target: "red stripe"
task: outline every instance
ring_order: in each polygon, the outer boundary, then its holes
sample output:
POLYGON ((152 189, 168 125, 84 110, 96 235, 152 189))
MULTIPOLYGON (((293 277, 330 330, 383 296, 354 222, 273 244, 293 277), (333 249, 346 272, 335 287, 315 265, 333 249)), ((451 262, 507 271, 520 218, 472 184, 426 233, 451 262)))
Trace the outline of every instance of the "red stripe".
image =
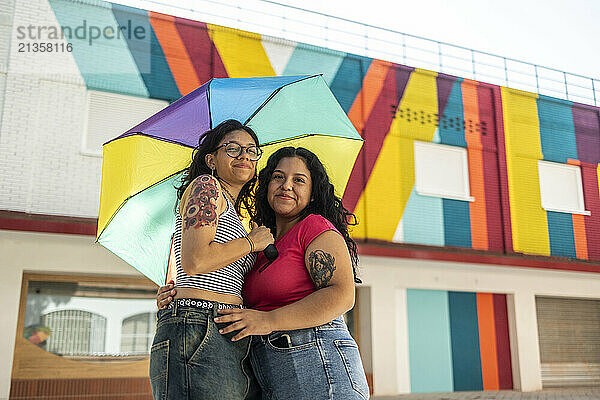
POLYGON ((21 231, 54 233, 65 234, 74 234, 95 236, 97 232, 97 219, 63 217, 48 215, 40 215, 17 212, 5 211, 0 211, 0 229, 21 231))
POLYGON ((343 203, 349 210, 354 211, 361 195, 366 185, 382 147, 384 141, 389 131, 394 114, 391 107, 397 105, 396 90, 396 81, 395 68, 390 68, 387 73, 384 80, 383 87, 371 112, 367 119, 362 133, 365 141, 360 151, 350 176, 343 198, 343 203))
POLYGON ((492 91, 493 95, 493 104, 495 128, 498 155, 497 159, 499 172, 500 183, 502 226, 504 241, 504 252, 513 252, 512 230, 510 208, 508 182, 508 178, 506 157, 505 138, 503 119, 503 115, 501 89, 499 86, 485 84, 481 86, 489 87, 492 91))
POLYGON ((493 297, 496 334, 496 341, 498 365, 499 389, 502 390, 509 390, 513 389, 512 367, 511 363, 510 348, 508 321, 507 311, 506 296, 505 294, 494 294, 493 297))
POLYGON ((343 198, 344 205, 350 210, 354 211, 360 197, 366 186, 381 150, 385 139, 389 131, 395 112, 394 112, 402 97, 411 73, 414 69, 395 64, 389 69, 385 78, 381 92, 370 114, 366 119, 363 134, 365 141, 351 173, 343 198))
POLYGON ((200 82, 203 83, 214 77, 228 77, 227 73, 220 56, 208 33, 208 28, 206 23, 175 17, 175 26, 184 45, 200 82))
POLYGON ((494 111, 493 93, 490 87, 484 87, 479 84, 478 89, 479 117, 481 136, 484 180, 488 237, 488 250, 504 252, 502 217, 499 175, 499 170, 496 128, 496 118, 494 111))
POLYGON ((600 200, 598 184, 598 176, 596 164, 585 163, 582 161, 581 166, 582 182, 584 194, 584 202, 586 209, 591 212, 591 216, 584 216, 585 226, 585 230, 587 238, 587 248, 588 258, 592 260, 600 260, 600 200))

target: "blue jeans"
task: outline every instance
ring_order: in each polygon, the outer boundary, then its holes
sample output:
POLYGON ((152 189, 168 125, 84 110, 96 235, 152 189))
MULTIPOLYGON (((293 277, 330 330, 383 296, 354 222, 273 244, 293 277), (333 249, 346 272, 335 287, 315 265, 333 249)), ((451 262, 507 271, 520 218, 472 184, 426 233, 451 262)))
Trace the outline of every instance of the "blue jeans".
POLYGON ((217 330, 223 326, 215 324, 214 319, 217 314, 216 307, 212 310, 208 310, 176 305, 172 308, 158 311, 157 329, 151 350, 149 372, 153 397, 156 400, 174 399, 233 400, 260 398, 259 390, 250 367, 249 358, 250 337, 233 343, 230 339, 234 334, 221 335, 217 330))
POLYGON ((261 387, 263 400, 318 400, 332 399, 347 400, 356 399, 363 400, 369 398, 369 389, 357 346, 341 317, 318 327, 281 332, 274 332, 268 335, 253 337, 251 348, 251 360, 254 373, 261 387))

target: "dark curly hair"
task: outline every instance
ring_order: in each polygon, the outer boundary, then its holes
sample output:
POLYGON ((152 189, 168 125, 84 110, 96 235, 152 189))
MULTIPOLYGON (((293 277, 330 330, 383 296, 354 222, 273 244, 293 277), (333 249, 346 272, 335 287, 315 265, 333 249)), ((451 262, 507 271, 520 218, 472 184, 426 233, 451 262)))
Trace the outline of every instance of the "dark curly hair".
MULTIPOLYGON (((178 202, 181 199, 186 189, 192 181, 202 174, 211 174, 211 170, 207 165, 205 159, 206 155, 214 152, 225 136, 235 130, 242 130, 248 133, 253 139, 258 146, 260 144, 257 136, 253 130, 236 120, 230 119, 222 122, 212 129, 207 131, 200 136, 198 146, 194 149, 191 163, 187 170, 183 173, 180 186, 176 186, 178 202)), ((240 216, 242 208, 251 216, 254 209, 254 197, 251 195, 257 179, 256 170, 254 176, 242 188, 235 202, 235 209, 240 216)))
POLYGON ((356 216, 345 208, 340 198, 335 195, 334 188, 330 181, 324 166, 315 154, 303 147, 285 147, 278 150, 270 156, 265 167, 260 172, 258 176, 258 183, 256 191, 254 223, 268 227, 275 234, 276 226, 274 210, 269 206, 267 195, 269 182, 273 173, 282 158, 298 157, 304 160, 311 175, 312 187, 312 199, 308 206, 301 212, 300 220, 311 214, 318 214, 329 220, 342 235, 351 257, 354 279, 357 284, 362 282, 357 278, 358 262, 357 244, 349 237, 348 226, 357 225, 356 216))

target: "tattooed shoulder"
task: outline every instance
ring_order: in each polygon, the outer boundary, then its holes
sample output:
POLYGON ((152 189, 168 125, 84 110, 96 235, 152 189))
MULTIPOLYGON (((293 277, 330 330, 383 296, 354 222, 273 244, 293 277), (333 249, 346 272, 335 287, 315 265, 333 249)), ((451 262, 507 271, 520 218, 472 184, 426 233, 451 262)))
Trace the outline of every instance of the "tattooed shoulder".
POLYGON ((308 258, 309 266, 309 273, 314 284, 317 289, 323 288, 328 285, 333 275, 333 273, 336 269, 335 264, 335 257, 332 255, 322 250, 315 250, 310 253, 308 258))
POLYGON ((217 219, 217 202, 219 193, 216 178, 203 174, 190 183, 189 193, 184 212, 183 219, 183 229, 198 228, 209 225, 216 225, 217 219))

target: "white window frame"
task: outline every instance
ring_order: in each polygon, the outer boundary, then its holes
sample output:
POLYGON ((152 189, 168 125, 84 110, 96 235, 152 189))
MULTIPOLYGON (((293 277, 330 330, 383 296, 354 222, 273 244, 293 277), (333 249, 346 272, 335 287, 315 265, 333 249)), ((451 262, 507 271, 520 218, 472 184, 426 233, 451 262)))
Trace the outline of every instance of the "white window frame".
MULTIPOLYGON (((88 89, 86 95, 86 105, 84 115, 84 128, 82 137, 80 153, 85 156, 102 158, 102 149, 98 150, 90 149, 88 142, 90 110, 92 98, 93 95, 98 95, 119 100, 143 101, 145 100, 160 105, 164 108, 170 104, 165 100, 141 97, 125 94, 93 90, 88 89)), ((118 134, 120 134, 142 122, 144 120, 138 120, 130 126, 118 134)))
POLYGON ((415 141, 414 142, 415 178, 415 190, 419 195, 465 201, 471 202, 476 201, 474 197, 470 196, 469 169, 467 150, 466 148, 429 142, 415 141), (450 151, 460 154, 462 161, 462 169, 464 180, 463 195, 454 193, 450 193, 442 191, 434 192, 427 189, 422 177, 419 173, 420 167, 417 152, 420 150, 433 149, 437 148, 437 150, 450 151))
POLYGON ((580 166, 540 160, 538 160, 538 172, 540 192, 540 196, 541 206, 544 210, 549 211, 573 214, 585 215, 587 216, 591 215, 591 212, 585 209, 585 201, 584 197, 580 166), (539 171, 543 168, 566 169, 574 171, 577 179, 577 183, 578 209, 572 209, 557 207, 548 202, 547 196, 544 196, 544 188, 542 184, 541 172, 539 171))

